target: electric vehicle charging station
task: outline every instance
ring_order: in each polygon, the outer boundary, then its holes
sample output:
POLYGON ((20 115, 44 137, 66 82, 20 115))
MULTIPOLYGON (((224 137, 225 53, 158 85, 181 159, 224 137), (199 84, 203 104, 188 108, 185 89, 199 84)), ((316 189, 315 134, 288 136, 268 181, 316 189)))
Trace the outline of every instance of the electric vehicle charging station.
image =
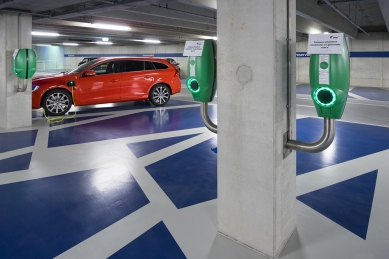
POLYGON ((208 115, 208 103, 213 101, 217 88, 217 44, 215 40, 206 40, 200 41, 187 42, 184 54, 188 55, 188 62, 187 67, 188 73, 187 88, 191 93, 195 101, 200 101, 201 115, 202 119, 206 127, 212 132, 217 133, 217 126, 210 119, 208 115))
MULTIPOLYGON (((291 107, 290 62, 291 48, 288 40, 288 55, 289 59, 288 66, 288 131, 284 135, 284 140, 285 150, 295 150, 312 153, 321 152, 330 146, 335 137, 335 119, 341 119, 347 100, 350 81, 350 65, 349 50, 347 42, 343 34, 339 33, 332 34, 310 35, 310 43, 312 36, 313 48, 307 52, 311 54, 310 59, 310 74, 311 96, 314 102, 318 116, 324 118, 324 131, 322 136, 317 142, 309 143, 293 140, 290 127, 291 107)), ((210 119, 208 115, 208 102, 212 101, 215 95, 217 87, 217 59, 216 61, 217 49, 215 40, 204 40, 202 43, 202 49, 192 56, 189 53, 187 67, 189 77, 187 81, 187 86, 192 95, 195 100, 200 102, 201 106, 201 116, 206 127, 212 132, 217 133, 217 126, 210 119)), ((186 46, 184 54, 189 52, 191 48, 186 46)), ((285 157, 291 152, 284 151, 285 157)), ((194 52, 194 48, 190 51, 194 52)))
POLYGON ((324 131, 322 137, 317 142, 311 143, 307 143, 291 139, 290 131, 285 137, 285 149, 302 151, 312 153, 321 152, 330 146, 334 139, 335 135, 335 119, 341 119, 347 100, 350 81, 350 62, 348 45, 343 33, 334 33, 332 34, 323 34, 309 35, 309 41, 308 54, 310 54, 310 78, 311 94, 318 116, 324 118, 324 131))
POLYGON ((18 85, 16 88, 18 93, 19 92, 25 92, 27 88, 27 81, 25 80, 32 78, 34 74, 36 71, 36 63, 37 65, 36 58, 36 54, 34 50, 25 48, 26 49, 16 49, 13 54, 13 70, 16 75, 21 79, 23 79, 23 85, 21 86, 20 80, 18 85))
POLYGON ((16 49, 14 52, 13 56, 14 72, 19 78, 23 79, 27 79, 32 78, 32 77, 36 71, 36 54, 34 50, 32 49, 16 49))

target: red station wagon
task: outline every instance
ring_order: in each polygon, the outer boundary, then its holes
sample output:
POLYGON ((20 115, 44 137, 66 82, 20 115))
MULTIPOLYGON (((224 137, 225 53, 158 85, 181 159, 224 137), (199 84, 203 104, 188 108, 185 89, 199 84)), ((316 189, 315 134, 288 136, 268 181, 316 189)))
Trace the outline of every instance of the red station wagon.
POLYGON ((88 62, 71 71, 59 74, 37 77, 32 80, 32 109, 44 108, 47 115, 63 115, 70 109, 73 103, 72 96, 72 86, 74 83, 74 101, 77 106, 81 106, 117 102, 123 102, 141 100, 149 100, 153 105, 162 106, 166 104, 169 100, 171 95, 178 93, 181 89, 181 85, 179 75, 179 71, 169 61, 160 59, 148 58, 99 58, 88 62))

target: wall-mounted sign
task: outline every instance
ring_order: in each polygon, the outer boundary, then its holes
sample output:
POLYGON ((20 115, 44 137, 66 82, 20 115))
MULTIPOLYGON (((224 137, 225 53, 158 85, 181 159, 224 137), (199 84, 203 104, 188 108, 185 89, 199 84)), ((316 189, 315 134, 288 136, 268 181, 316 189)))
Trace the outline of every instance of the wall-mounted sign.
POLYGON ((309 36, 308 45, 308 49, 307 53, 310 54, 342 54, 343 48, 343 42, 344 34, 342 33, 333 33, 329 34, 310 34, 309 36))
POLYGON ((204 40, 202 41, 186 41, 183 56, 189 56, 193 57, 198 56, 202 56, 202 54, 204 46, 204 40))

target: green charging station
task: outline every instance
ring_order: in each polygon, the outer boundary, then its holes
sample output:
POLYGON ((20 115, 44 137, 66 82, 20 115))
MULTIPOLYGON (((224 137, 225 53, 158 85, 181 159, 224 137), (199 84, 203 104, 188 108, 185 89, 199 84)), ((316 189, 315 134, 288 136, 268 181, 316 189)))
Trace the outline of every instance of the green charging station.
POLYGON ((14 72, 19 78, 23 79, 27 79, 32 78, 32 77, 36 71, 36 54, 34 50, 25 48, 26 49, 16 49, 13 55, 14 67, 14 72))
POLYGON ((217 53, 217 44, 215 40, 204 40, 203 52, 201 56, 188 56, 188 62, 187 67, 188 75, 187 86, 193 97, 195 101, 204 102, 204 103, 212 101, 215 95, 217 88, 217 65, 216 61, 217 53))
POLYGON ((310 59, 310 66, 309 66, 311 93, 317 113, 319 117, 338 119, 341 119, 347 100, 350 81, 350 64, 349 51, 346 39, 344 37, 343 42, 343 50, 341 54, 311 54, 310 59))

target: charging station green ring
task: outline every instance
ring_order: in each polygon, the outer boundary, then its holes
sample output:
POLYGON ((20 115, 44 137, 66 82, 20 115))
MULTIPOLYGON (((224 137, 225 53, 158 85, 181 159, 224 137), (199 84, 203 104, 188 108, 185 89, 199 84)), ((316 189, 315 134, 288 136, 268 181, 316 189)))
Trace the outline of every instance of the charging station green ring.
POLYGON ((200 84, 198 82, 195 78, 189 78, 187 82, 187 87, 190 92, 194 93, 198 93, 200 90, 200 84), (195 91, 191 86, 192 82, 196 82, 198 85, 198 87, 195 91))
POLYGON ((331 88, 327 87, 320 87, 315 90, 313 94, 314 101, 319 105, 323 107, 332 107, 336 101, 337 97, 336 98, 336 94, 331 88), (323 91, 326 91, 330 93, 332 97, 332 98, 331 102, 327 103, 325 103, 320 100, 319 99, 319 93, 323 91))

